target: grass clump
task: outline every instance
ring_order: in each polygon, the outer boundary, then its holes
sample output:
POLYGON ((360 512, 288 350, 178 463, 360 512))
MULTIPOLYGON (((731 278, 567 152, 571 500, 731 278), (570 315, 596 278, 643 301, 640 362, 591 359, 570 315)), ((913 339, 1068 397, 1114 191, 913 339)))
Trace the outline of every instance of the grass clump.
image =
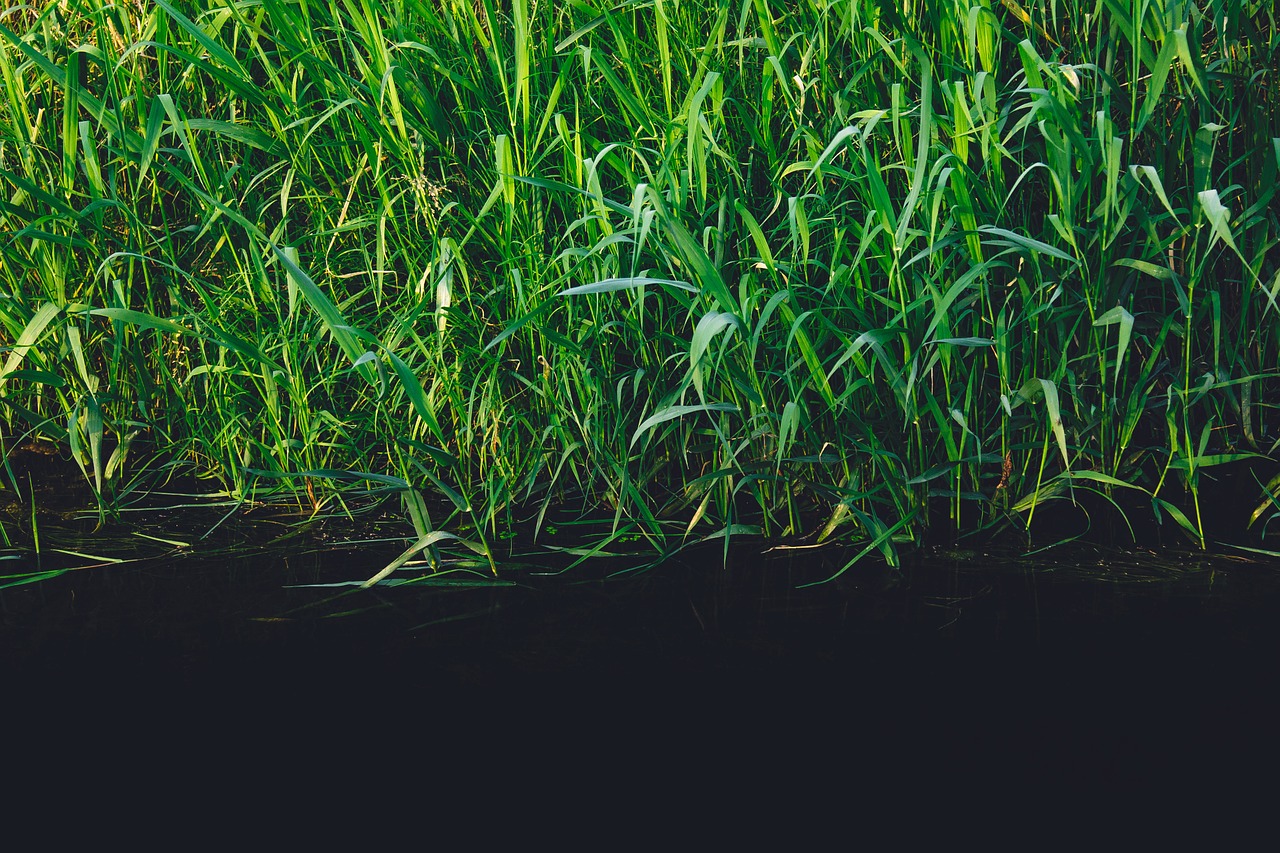
MULTIPOLYGON (((0 411, 9 441, 53 440, 81 465, 105 512, 184 462, 242 498, 286 491, 311 508, 378 490, 400 494, 419 536, 409 555, 457 535, 491 559, 493 542, 558 508, 612 516, 612 535, 639 535, 661 554, 688 542, 758 533, 775 540, 842 540, 889 559, 934 532, 1029 524, 1050 502, 1092 493, 1129 511, 1128 493, 1205 545, 1199 488, 1210 470, 1275 453, 1278 348, 1280 107, 1275 13, 1268 2, 919 2, 704 0, 556 4, 526 0, 205 0, 63 0, 12 7, 0 15, 0 340, 0 411)), ((1274 481, 1255 520, 1274 517, 1274 481)))

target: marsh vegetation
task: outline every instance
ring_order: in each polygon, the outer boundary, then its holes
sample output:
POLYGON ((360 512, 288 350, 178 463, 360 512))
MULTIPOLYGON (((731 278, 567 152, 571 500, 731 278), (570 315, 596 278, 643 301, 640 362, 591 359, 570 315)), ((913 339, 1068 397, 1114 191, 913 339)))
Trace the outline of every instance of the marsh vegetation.
POLYGON ((1231 471, 1247 547, 1275 551, 1280 431, 1280 204, 1280 36, 1271 2, 916 0, 665 0, 552 3, 545 0, 39 0, 0 12, 0 410, 7 492, 26 494, 8 458, 16 448, 48 447, 77 464, 104 520, 180 476, 231 502, 292 501, 305 514, 392 504, 416 534, 397 562, 475 552, 491 568, 513 531, 548 542, 548 518, 605 518, 584 554, 628 538, 660 556, 692 543, 755 537, 791 545, 837 541, 896 564, 903 551, 975 531, 1024 533, 1037 520, 1081 505, 1124 532, 1153 521, 1205 548, 1217 535, 1201 495, 1208 482, 1231 471))

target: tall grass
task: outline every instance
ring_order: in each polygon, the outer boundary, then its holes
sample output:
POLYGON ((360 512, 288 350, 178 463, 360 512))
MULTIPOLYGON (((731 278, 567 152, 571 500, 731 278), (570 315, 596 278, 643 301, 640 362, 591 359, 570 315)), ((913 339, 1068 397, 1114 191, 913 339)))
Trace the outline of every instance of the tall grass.
POLYGON ((419 536, 404 558, 455 535, 494 560, 492 544, 522 523, 538 531, 551 508, 613 515, 613 535, 642 536, 656 552, 753 533, 780 540, 842 540, 891 560, 930 534, 1029 522, 1088 491, 1129 510, 1128 492, 1203 545, 1208 537, 1198 496, 1207 471, 1277 450, 1280 110, 1280 37, 1269 2, 1128 2, 658 0, 605 4, 478 0, 63 0, 8 8, 0 17, 0 325, 0 408, 8 443, 51 439, 81 465, 105 512, 184 462, 238 497, 286 491, 311 508, 378 490, 400 495, 419 536))

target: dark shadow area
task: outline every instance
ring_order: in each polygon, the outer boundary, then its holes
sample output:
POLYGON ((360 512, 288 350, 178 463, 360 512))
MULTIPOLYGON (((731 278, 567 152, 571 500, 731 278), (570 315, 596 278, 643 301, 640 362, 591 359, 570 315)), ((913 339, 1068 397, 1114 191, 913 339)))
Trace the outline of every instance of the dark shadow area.
POLYGON ((625 578, 543 575, 526 567, 503 575, 504 586, 485 585, 476 575, 368 590, 295 586, 364 578, 382 564, 369 555, 311 556, 213 562, 194 559, 77 571, 44 582, 0 591, 0 659, 11 721, 40 729, 170 732, 208 744, 239 730, 274 743, 412 738, 445 750, 498 740, 526 750, 599 749, 645 760, 649 750, 691 749, 715 761, 846 762, 901 771, 924 767, 946 773, 1037 777, 1120 786, 1193 768, 1232 773, 1274 757, 1280 581, 1277 565, 1243 560, 1083 548, 1049 562, 973 553, 940 553, 899 569, 861 563, 830 583, 805 587, 840 568, 822 552, 735 553, 726 567, 715 552, 625 578))

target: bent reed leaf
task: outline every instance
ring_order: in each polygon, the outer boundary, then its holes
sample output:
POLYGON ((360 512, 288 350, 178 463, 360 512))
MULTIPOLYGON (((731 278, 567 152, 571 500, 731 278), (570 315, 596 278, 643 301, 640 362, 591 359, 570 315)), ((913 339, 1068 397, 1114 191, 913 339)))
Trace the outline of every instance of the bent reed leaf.
POLYGON ((739 412, 739 406, 729 403, 710 403, 694 405, 675 405, 669 406, 651 415, 640 423, 633 435, 629 447, 633 447, 643 435, 659 424, 693 414, 712 412, 739 412))
POLYGON ((649 285, 659 285, 675 287, 679 289, 698 294, 699 289, 686 282, 668 279, 633 277, 620 277, 606 279, 588 284, 570 287, 558 292, 556 296, 567 296, 604 293, 637 288, 649 285))

